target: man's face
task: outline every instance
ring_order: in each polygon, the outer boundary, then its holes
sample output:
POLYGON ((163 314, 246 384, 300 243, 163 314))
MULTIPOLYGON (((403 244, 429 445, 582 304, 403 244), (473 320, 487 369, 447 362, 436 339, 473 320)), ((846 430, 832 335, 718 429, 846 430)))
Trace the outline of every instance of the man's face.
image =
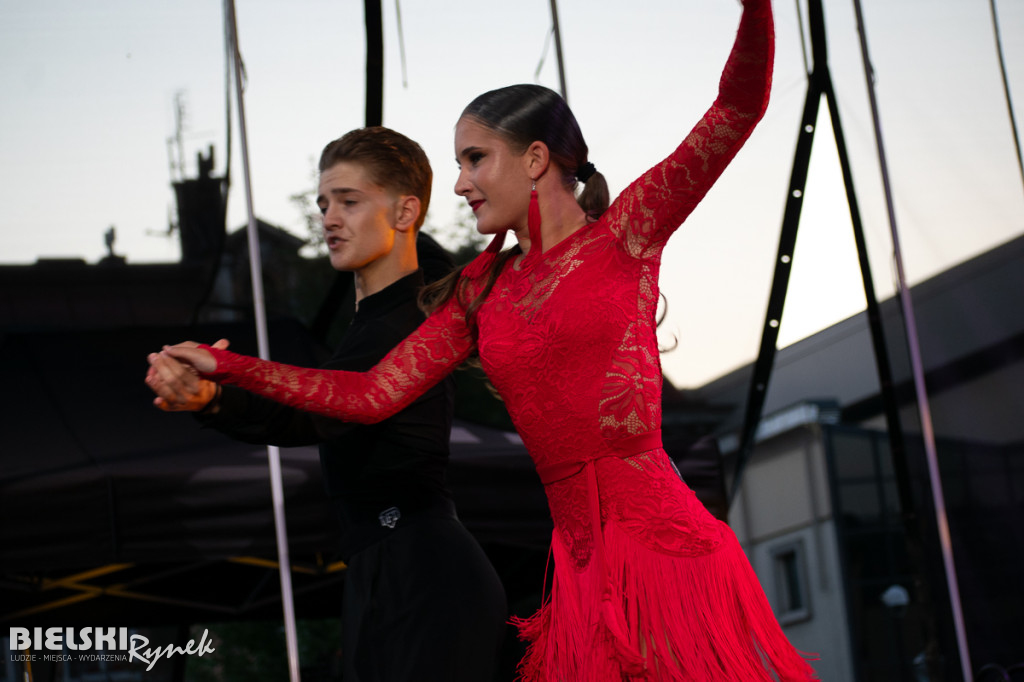
POLYGON ((323 219, 323 229, 331 264, 335 269, 345 271, 360 271, 391 251, 395 242, 395 222, 397 218, 397 198, 388 191, 370 181, 362 165, 349 162, 340 162, 321 173, 317 200, 323 219))

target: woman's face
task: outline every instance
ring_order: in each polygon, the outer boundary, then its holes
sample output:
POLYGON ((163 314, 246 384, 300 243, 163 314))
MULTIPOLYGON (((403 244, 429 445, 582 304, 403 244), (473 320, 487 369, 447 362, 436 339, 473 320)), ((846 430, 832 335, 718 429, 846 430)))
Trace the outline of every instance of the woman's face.
POLYGON ((525 229, 532 181, 527 172, 524 155, 516 154, 500 136, 469 118, 461 118, 455 127, 455 153, 460 172, 454 188, 456 194, 466 198, 477 220, 477 230, 483 234, 493 234, 506 229, 525 229))

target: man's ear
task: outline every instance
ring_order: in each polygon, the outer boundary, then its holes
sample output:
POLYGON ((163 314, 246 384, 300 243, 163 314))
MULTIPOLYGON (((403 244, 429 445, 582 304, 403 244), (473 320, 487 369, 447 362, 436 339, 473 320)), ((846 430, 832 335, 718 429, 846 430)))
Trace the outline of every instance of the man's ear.
POLYGON ((534 141, 529 146, 523 156, 524 165, 529 176, 535 181, 541 177, 547 170, 550 164, 550 152, 548 146, 543 141, 534 141))
POLYGON ((401 195, 396 199, 395 208, 395 220, 394 229, 401 232, 406 232, 414 228, 420 216, 421 207, 421 203, 419 198, 413 195, 401 195))

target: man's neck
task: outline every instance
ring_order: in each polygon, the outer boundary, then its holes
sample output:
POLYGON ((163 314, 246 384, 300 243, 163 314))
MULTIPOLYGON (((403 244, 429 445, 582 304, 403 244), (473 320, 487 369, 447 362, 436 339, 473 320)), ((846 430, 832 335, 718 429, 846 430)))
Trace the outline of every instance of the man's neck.
POLYGON ((364 298, 382 290, 419 269, 415 234, 400 233, 397 237, 394 245, 388 252, 362 267, 353 271, 354 277, 356 306, 364 298))
POLYGON ((385 272, 369 272, 367 267, 354 272, 355 300, 357 308, 360 301, 365 298, 381 291, 418 270, 418 265, 415 261, 411 264, 407 264, 400 268, 390 268, 385 272))

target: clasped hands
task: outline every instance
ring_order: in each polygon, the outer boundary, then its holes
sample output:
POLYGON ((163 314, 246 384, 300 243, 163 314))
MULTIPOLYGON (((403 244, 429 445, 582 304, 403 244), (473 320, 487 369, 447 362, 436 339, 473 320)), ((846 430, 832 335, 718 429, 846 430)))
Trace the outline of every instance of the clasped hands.
MULTIPOLYGON (((149 366, 145 380, 146 384, 156 395, 154 405, 165 411, 190 411, 195 412, 207 409, 219 394, 219 387, 216 383, 201 377, 199 371, 212 371, 216 369, 216 363, 211 354, 193 342, 189 341, 166 347, 158 353, 150 353, 147 357, 149 366)), ((229 340, 220 339, 210 347, 221 349, 229 348, 229 340)))

